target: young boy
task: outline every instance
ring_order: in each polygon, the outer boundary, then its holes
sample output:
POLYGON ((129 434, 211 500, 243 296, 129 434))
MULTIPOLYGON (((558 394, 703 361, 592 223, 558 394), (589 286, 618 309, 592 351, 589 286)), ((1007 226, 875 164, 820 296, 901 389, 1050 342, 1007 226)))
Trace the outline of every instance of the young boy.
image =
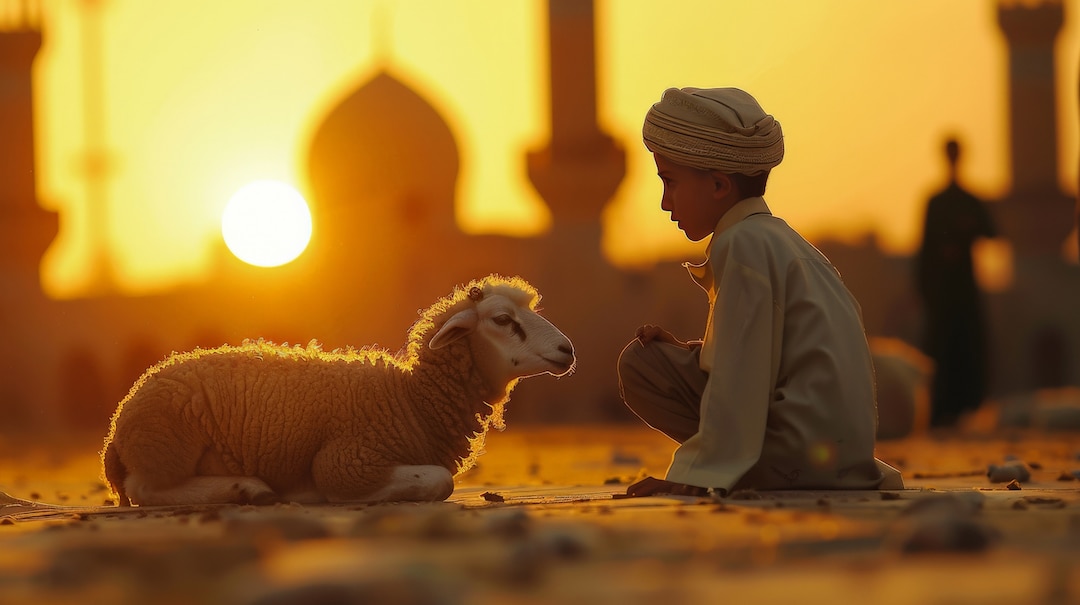
POLYGON ((733 88, 707 89, 668 89, 646 115, 643 130, 644 145, 652 152, 664 188, 661 206, 692 242, 712 235, 705 263, 685 266, 708 296, 710 309, 703 341, 682 342, 661 327, 644 325, 621 355, 618 369, 623 400, 643 421, 680 443, 664 481, 649 477, 627 488, 630 496, 670 493, 691 495, 726 494, 736 489, 866 489, 903 487, 898 471, 874 459, 876 420, 874 372, 858 305, 828 260, 782 220, 772 215, 763 197, 769 173, 784 157, 781 126, 746 92, 733 88))

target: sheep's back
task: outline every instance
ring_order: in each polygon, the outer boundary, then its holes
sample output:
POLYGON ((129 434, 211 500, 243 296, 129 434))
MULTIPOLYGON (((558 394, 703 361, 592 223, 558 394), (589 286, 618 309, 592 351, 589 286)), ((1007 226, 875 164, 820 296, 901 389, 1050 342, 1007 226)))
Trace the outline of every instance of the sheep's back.
POLYGON ((261 477, 275 489, 286 488, 308 480, 313 457, 326 441, 347 427, 367 424, 364 417, 371 413, 361 404, 361 393, 386 391, 387 376, 396 370, 366 360, 350 361, 330 356, 288 357, 263 352, 225 351, 164 366, 146 380, 124 405, 115 422, 118 440, 127 426, 182 428, 187 439, 204 442, 229 473, 261 477))

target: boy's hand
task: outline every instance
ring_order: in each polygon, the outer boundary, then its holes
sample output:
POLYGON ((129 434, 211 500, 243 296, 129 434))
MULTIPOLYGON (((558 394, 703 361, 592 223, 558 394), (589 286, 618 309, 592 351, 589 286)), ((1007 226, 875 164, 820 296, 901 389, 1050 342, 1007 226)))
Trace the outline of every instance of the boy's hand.
POLYGON ((708 489, 659 479, 649 476, 633 484, 627 488, 626 497, 642 497, 660 494, 681 495, 687 496, 704 497, 708 495, 708 489))
POLYGON ((638 327, 635 336, 644 346, 653 341, 663 342, 686 348, 688 348, 688 344, 680 340, 662 327, 648 324, 638 327))

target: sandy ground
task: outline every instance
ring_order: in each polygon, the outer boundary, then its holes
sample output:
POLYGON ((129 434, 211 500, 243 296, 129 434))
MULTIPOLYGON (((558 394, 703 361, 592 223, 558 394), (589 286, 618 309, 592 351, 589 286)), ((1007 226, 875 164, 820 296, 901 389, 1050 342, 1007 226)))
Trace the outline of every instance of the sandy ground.
POLYGON ((1020 433, 923 437, 880 443, 878 456, 904 471, 908 489, 878 492, 750 492, 715 500, 680 497, 612 498, 645 474, 663 475, 673 446, 666 438, 638 427, 514 427, 504 432, 491 435, 478 467, 459 477, 457 490, 448 502, 435 504, 119 508, 106 505, 107 493, 98 479, 97 439, 70 438, 50 445, 0 444, 0 533, 0 603, 231 603, 269 605, 289 603, 755 603, 1080 603, 1080 433, 1020 433), (987 479, 989 465, 1023 462, 1031 477, 1010 486, 987 479))

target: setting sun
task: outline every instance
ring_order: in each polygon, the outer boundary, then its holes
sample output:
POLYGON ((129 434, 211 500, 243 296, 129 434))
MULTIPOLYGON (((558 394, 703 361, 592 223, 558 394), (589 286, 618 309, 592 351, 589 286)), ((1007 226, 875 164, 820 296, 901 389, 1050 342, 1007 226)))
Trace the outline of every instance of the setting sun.
POLYGON ((233 254, 243 261, 256 266, 269 267, 282 265, 293 260, 301 254, 307 246, 312 234, 312 219, 307 203, 301 195, 291 186, 282 182, 265 180, 253 182, 241 188, 230 199, 222 215, 221 228, 226 245, 233 254))

